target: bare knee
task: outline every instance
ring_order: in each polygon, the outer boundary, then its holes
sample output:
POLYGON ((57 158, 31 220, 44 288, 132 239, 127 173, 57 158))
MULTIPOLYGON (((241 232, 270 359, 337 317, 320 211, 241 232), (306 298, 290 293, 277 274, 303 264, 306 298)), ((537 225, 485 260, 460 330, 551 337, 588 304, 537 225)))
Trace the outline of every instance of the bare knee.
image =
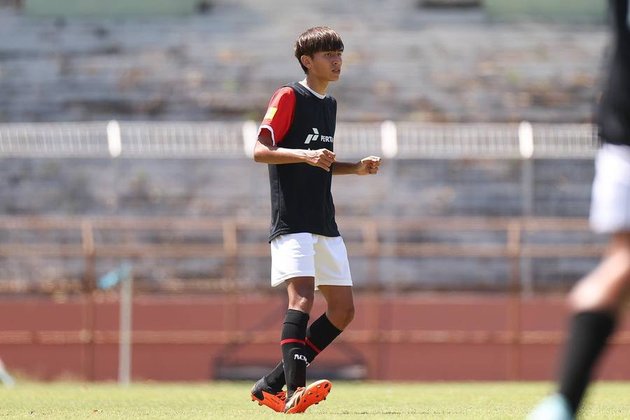
POLYGON ((630 288, 630 257, 627 249, 623 247, 618 247, 610 252, 591 273, 577 283, 571 292, 568 301, 570 308, 573 312, 594 311, 606 311, 617 312, 622 306, 628 295, 630 288))
POLYGON ((344 329, 350 324, 354 317, 355 311, 354 304, 346 305, 340 307, 328 308, 327 312, 327 316, 332 324, 339 329, 342 330, 344 329))
POLYGON ((567 297, 566 302, 568 307, 571 312, 576 313, 591 310, 595 308, 588 308, 587 302, 582 296, 586 295, 585 287, 582 283, 578 283, 571 291, 567 297))
POLYGON ((325 298, 327 303, 327 309, 326 314, 331 323, 336 327, 341 330, 345 329, 350 323, 353 320, 355 311, 352 289, 350 286, 326 286, 320 285, 319 289, 325 298))
POLYGON ((290 280, 287 287, 288 295, 288 305, 289 309, 298 310, 305 313, 310 313, 314 300, 314 279, 309 277, 301 277, 290 280))
POLYGON ((291 309, 298 310, 305 313, 310 313, 313 305, 314 299, 314 295, 311 291, 311 293, 306 293, 298 295, 294 295, 289 297, 289 302, 288 306, 290 310, 291 309))

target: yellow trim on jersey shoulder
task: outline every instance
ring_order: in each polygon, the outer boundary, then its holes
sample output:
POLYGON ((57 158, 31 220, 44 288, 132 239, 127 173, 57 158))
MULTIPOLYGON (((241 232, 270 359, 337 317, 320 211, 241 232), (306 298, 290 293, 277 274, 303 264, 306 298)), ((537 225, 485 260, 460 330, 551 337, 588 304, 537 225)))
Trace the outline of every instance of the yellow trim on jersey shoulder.
POLYGON ((275 115, 277 111, 277 107, 269 107, 263 119, 264 120, 272 120, 275 115))

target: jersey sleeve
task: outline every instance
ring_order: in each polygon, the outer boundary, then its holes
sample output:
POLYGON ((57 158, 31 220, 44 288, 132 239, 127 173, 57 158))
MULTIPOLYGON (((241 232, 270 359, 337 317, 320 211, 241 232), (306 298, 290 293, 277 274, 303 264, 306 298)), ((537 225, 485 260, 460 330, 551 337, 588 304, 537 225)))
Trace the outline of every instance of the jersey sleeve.
POLYGON ((265 115, 258 131, 259 136, 263 130, 269 130, 274 145, 279 144, 284 138, 292 122, 296 99, 294 91, 289 87, 284 87, 277 90, 272 97, 270 101, 265 115))

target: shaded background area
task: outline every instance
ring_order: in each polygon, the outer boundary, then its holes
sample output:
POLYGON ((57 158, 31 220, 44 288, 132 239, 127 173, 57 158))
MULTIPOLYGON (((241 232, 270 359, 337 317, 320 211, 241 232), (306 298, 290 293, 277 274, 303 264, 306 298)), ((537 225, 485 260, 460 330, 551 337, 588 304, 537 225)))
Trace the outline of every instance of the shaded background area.
POLYGON ((602 24, 605 2, 524 2, 513 1, 427 2, 415 0, 322 1, 316 2, 276 0, 270 3, 249 0, 221 1, 142 2, 49 1, 24 0, 22 8, 3 7, 0 11, 0 121, 62 121, 123 119, 146 120, 192 120, 261 119, 273 88, 299 78, 301 72, 291 51, 296 36, 310 26, 327 24, 340 32, 346 45, 342 81, 331 86, 331 93, 339 98, 339 121, 404 120, 442 122, 499 122, 528 120, 542 122, 589 122, 606 33, 602 24), (176 16, 163 15, 168 6, 176 16), (438 7, 458 3, 468 7, 438 7))

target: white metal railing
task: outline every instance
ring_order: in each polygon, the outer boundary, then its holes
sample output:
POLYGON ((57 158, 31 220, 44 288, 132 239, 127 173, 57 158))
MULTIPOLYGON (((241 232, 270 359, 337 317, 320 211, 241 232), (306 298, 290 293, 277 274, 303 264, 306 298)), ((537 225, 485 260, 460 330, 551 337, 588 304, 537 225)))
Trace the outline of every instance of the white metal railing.
POLYGON ((597 147, 596 139, 597 135, 595 127, 590 124, 568 124, 562 125, 562 129, 558 131, 557 126, 549 124, 537 124, 533 126, 534 150, 534 157, 561 158, 567 157, 576 158, 591 158, 597 147))
MULTIPOLYGON (((368 154, 380 154, 389 158, 426 158, 447 159, 470 158, 512 159, 527 158, 592 158, 597 148, 595 128, 589 124, 530 124, 526 122, 519 124, 469 124, 398 122, 387 121, 380 123, 338 123, 335 149, 340 155, 353 157, 368 154)), ((258 125, 254 122, 110 122, 0 124, 0 157, 151 157, 205 158, 210 157, 230 158, 250 155, 255 139, 258 125)))
POLYGON ((0 156, 21 156, 44 157, 64 156, 71 157, 105 157, 109 155, 108 148, 108 141, 106 128, 107 124, 103 122, 89 122, 85 123, 40 123, 0 124, 0 156))
POLYGON ((485 158, 520 158, 519 151, 518 124, 436 124, 398 123, 398 150, 401 157, 421 158, 419 157, 446 158, 478 157, 485 158))

